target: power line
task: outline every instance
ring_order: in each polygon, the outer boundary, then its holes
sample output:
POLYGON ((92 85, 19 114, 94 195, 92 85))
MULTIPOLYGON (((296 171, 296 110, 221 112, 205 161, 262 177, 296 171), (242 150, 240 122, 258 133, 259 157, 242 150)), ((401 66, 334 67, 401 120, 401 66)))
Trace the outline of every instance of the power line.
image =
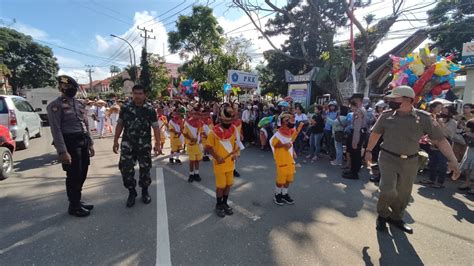
POLYGON ((114 16, 108 14, 104 12, 96 10, 96 9, 89 7, 78 2, 74 2, 73 0, 73 3, 82 7, 90 10, 94 12, 105 16, 110 18, 114 20, 122 23, 128 25, 130 25, 130 22, 128 22, 114 16))
POLYGON ((170 12, 182 5, 186 2, 186 0, 182 0, 184 1, 179 4, 159 15, 154 17, 151 19, 141 24, 144 26, 148 26, 146 24, 153 21, 158 18, 169 13, 170 12))

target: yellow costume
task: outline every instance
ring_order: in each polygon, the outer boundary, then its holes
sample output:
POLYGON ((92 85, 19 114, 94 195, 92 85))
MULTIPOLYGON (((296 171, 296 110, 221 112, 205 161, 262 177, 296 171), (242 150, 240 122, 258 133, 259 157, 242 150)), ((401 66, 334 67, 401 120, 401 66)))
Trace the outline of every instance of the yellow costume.
POLYGON ((197 128, 191 126, 190 124, 186 123, 184 127, 183 134, 187 136, 191 136, 197 140, 196 142, 192 143, 191 139, 185 137, 185 141, 187 146, 187 153, 189 156, 189 160, 192 161, 201 161, 203 156, 202 153, 200 142, 200 136, 203 130, 201 126, 197 128))
POLYGON ((178 133, 182 133, 181 131, 181 127, 177 123, 172 120, 169 123, 170 140, 171 148, 171 152, 179 152, 182 148, 183 143, 184 145, 184 137, 180 134, 178 133))
POLYGON ((160 140, 161 144, 164 144, 166 140, 167 134, 166 128, 168 127, 168 123, 166 119, 166 117, 162 116, 163 117, 159 117, 158 121, 160 130, 160 140))
POLYGON ((298 133, 296 130, 291 137, 286 136, 281 133, 277 131, 274 136, 270 139, 270 143, 273 153, 277 171, 276 182, 279 185, 283 185, 294 181, 295 167, 295 162, 293 156, 293 148, 287 149, 284 147, 275 147, 280 143, 285 144, 293 141, 296 137, 298 133))
POLYGON ((206 145, 206 147, 212 148, 215 153, 220 157, 224 159, 224 163, 218 164, 215 158, 212 159, 217 188, 224 189, 225 187, 233 185, 233 172, 235 167, 235 163, 232 158, 231 153, 236 153, 238 150, 235 134, 233 134, 227 139, 220 139, 212 129, 208 135, 206 145))

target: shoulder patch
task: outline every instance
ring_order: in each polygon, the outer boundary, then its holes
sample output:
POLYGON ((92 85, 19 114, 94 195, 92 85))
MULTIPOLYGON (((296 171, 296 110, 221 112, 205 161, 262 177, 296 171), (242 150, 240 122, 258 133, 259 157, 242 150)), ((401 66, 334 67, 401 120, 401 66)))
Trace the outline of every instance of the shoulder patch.
POLYGON ((56 106, 54 106, 50 109, 54 112, 56 112, 60 109, 56 106))
POLYGON ((416 112, 419 114, 426 115, 427 116, 431 116, 431 113, 428 112, 423 110, 417 109, 416 108, 416 112))

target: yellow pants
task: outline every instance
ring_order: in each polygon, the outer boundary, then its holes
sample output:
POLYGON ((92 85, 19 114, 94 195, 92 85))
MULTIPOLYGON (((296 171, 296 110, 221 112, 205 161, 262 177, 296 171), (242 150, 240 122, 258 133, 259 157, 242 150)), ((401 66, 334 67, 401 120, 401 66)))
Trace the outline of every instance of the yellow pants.
POLYGON ((221 189, 223 189, 227 187, 228 186, 232 186, 234 181, 233 182, 234 174, 233 176, 233 171, 228 172, 214 173, 215 174, 215 178, 216 188, 221 189))
POLYGON ((294 180, 294 173, 289 174, 287 173, 277 173, 276 180, 276 184, 281 185, 283 185, 287 183, 292 183, 294 180))

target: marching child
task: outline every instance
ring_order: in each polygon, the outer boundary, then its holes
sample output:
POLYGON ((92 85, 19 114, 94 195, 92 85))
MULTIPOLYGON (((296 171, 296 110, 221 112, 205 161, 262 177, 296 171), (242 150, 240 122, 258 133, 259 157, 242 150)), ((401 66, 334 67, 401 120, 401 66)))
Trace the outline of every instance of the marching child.
POLYGON ((281 206, 285 203, 288 204, 294 204, 294 200, 289 196, 288 191, 289 185, 294 181, 295 167, 293 143, 301 130, 303 126, 302 122, 295 131, 295 115, 285 112, 278 117, 281 126, 270 140, 270 145, 272 149, 277 171, 275 192, 274 199, 274 203, 281 206))
POLYGON ((157 115, 160 132, 160 138, 161 154, 163 154, 163 149, 166 139, 168 136, 167 130, 168 124, 167 118, 164 114, 163 109, 162 107, 158 107, 157 110, 157 115))
MULTIPOLYGON (((205 110, 203 122, 203 130, 201 135, 202 143, 204 143, 204 145, 207 141, 207 137, 214 126, 211 116, 211 114, 205 110)), ((210 161, 210 159, 207 152, 204 150, 203 162, 204 161, 210 161)))
POLYGON ((170 164, 181 164, 181 161, 179 159, 180 150, 181 150, 184 143, 184 138, 182 134, 184 123, 180 113, 178 112, 174 112, 172 118, 169 122, 170 141, 171 147, 171 156, 169 159, 170 164))
POLYGON ((197 182, 201 181, 201 178, 199 174, 199 163, 203 158, 200 142, 201 144, 201 134, 203 130, 203 123, 200 118, 198 112, 189 112, 187 120, 184 127, 183 134, 187 147, 187 151, 189 158, 189 170, 190 170, 188 182, 198 181, 197 182))
POLYGON ((228 204, 228 200, 230 189, 233 184, 233 172, 235 168, 235 163, 236 155, 239 150, 236 140, 235 128, 232 124, 234 109, 228 104, 226 103, 221 106, 219 113, 219 117, 220 123, 213 128, 209 133, 205 147, 208 152, 212 155, 213 159, 212 159, 216 185, 216 214, 220 217, 225 217, 225 215, 232 215, 233 213, 232 209, 228 204))

